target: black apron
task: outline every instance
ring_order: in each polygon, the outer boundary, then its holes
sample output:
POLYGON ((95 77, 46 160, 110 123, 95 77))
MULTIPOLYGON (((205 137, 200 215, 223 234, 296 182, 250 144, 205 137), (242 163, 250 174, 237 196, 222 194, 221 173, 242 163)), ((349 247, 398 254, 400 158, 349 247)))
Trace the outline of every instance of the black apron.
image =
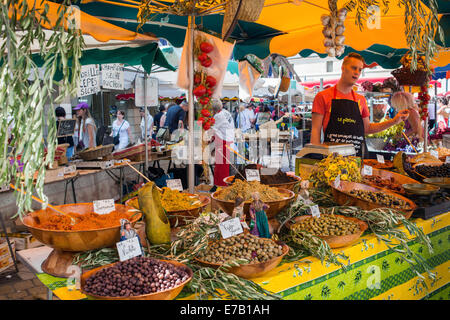
POLYGON ((352 92, 353 100, 343 99, 336 99, 337 93, 337 89, 335 85, 334 90, 334 97, 331 103, 331 108, 329 122, 324 134, 324 142, 349 143, 354 145, 356 152, 356 156, 363 158, 367 156, 367 148, 365 140, 365 134, 364 125, 358 103, 357 104, 356 99, 353 89, 352 92))

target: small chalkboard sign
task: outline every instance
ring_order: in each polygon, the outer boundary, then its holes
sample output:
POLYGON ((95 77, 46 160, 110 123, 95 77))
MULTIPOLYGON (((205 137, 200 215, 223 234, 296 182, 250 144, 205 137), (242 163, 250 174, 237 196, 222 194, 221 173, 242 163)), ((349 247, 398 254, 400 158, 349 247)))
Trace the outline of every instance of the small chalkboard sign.
POLYGON ((74 135, 76 120, 74 119, 68 119, 66 120, 59 120, 58 122, 57 137, 63 137, 70 136, 74 135))

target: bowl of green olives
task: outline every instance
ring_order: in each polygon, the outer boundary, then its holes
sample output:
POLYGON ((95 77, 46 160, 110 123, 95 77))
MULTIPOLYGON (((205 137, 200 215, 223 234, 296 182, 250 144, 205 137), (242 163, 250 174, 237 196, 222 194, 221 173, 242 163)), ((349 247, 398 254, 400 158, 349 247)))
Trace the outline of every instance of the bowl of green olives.
POLYGON ((255 278, 263 275, 275 268, 281 261, 284 255, 288 254, 289 247, 284 243, 265 238, 260 238, 246 232, 229 238, 211 242, 209 244, 205 250, 201 251, 195 259, 204 266, 215 268, 221 267, 224 263, 239 259, 247 259, 249 263, 230 268, 226 271, 246 279, 255 278))
POLYGON ((295 223, 290 228, 295 230, 296 229, 309 232, 327 242, 331 248, 338 248, 350 245, 359 239, 368 226, 364 221, 351 217, 341 216, 343 215, 323 214, 319 217, 314 217, 310 215, 299 216, 294 219, 295 223))

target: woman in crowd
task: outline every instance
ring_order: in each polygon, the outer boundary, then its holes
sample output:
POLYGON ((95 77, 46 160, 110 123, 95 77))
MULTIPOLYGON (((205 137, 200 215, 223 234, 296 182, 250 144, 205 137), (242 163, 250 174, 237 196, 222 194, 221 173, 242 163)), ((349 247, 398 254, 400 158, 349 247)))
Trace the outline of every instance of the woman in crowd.
MULTIPOLYGON (((153 133, 153 126, 154 120, 147 109, 146 111, 147 115, 147 133, 148 141, 151 141, 153 133)), ((140 121, 141 137, 141 139, 144 143, 145 141, 145 108, 140 108, 141 123, 140 121)))
POLYGON ((78 152, 87 148, 91 148, 96 147, 96 130, 97 130, 94 119, 92 117, 89 110, 89 105, 85 102, 81 102, 73 109, 76 113, 77 117, 77 142, 78 140, 77 147, 78 152))
POLYGON ((413 136, 417 136, 421 142, 424 137, 423 127, 418 108, 415 103, 414 98, 412 94, 408 92, 397 92, 392 95, 391 100, 391 105, 397 113, 403 110, 409 110, 409 116, 407 120, 405 120, 405 133, 408 137, 413 136))
POLYGON ((271 119, 271 115, 270 110, 268 106, 264 106, 257 114, 256 119, 256 129, 259 130, 259 126, 260 126, 265 123, 271 119))
POLYGON ((112 131, 111 135, 114 139, 114 149, 115 151, 123 149, 127 147, 130 143, 131 131, 130 125, 128 121, 124 119, 125 115, 125 112, 121 110, 117 110, 117 119, 113 122, 112 127, 112 131))

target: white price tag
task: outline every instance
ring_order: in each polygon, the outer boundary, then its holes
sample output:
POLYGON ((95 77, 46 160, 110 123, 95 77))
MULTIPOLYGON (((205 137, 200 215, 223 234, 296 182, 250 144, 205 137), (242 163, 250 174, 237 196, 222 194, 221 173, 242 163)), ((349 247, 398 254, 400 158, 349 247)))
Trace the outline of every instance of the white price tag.
POLYGON ((69 174, 71 174, 76 172, 76 167, 75 165, 71 165, 71 166, 64 167, 64 175, 69 174))
POLYGON ((366 175, 371 176, 373 173, 373 168, 371 166, 365 165, 363 167, 363 175, 366 175))
POLYGON ((233 218, 228 220, 224 221, 219 224, 219 228, 221 232, 223 240, 233 236, 243 233, 243 229, 239 218, 233 218))
POLYGON ((168 179, 170 180, 166 180, 167 187, 173 190, 178 190, 182 192, 183 191, 183 187, 182 184, 181 179, 168 179))
POLYGON ((247 181, 260 181, 260 177, 259 170, 253 169, 247 169, 245 170, 246 174, 246 177, 247 181))
POLYGON ((377 161, 380 163, 384 164, 385 163, 383 155, 377 154, 377 161))
POLYGON ((450 163, 450 156, 446 156, 445 164, 446 163, 450 163))
POLYGON ((133 237, 133 238, 121 241, 116 243, 116 245, 118 252, 120 261, 124 261, 143 254, 142 253, 142 252, 138 237, 133 237))
POLYGON ((439 157, 439 155, 437 151, 435 150, 431 150, 430 153, 430 155, 438 159, 439 157))
POLYGON ((97 200, 93 201, 93 204, 94 212, 98 214, 107 214, 115 210, 115 208, 114 199, 106 199, 102 200, 97 200))
POLYGON ((335 188, 339 188, 340 184, 340 174, 339 174, 334 181, 334 186, 335 188))
POLYGON ((318 205, 313 205, 315 206, 310 207, 312 216, 318 218, 320 217, 320 210, 318 205))

